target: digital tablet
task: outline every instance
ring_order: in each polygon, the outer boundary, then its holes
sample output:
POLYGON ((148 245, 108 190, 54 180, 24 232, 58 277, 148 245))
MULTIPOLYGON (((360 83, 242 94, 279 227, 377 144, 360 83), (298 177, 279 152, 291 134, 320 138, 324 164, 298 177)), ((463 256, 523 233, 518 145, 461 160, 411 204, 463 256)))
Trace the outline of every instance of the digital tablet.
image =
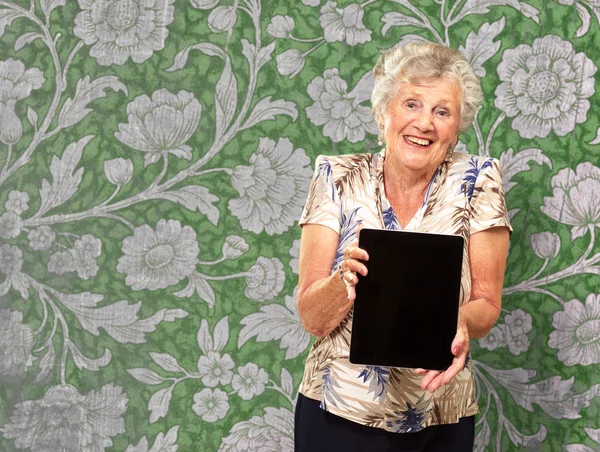
POLYGON ((369 255, 367 276, 358 275, 354 305, 350 352, 350 362, 357 364, 437 370, 446 369, 452 362, 451 344, 456 334, 459 302, 464 240, 462 236, 391 230, 361 229, 359 237, 359 247, 365 249, 369 255))

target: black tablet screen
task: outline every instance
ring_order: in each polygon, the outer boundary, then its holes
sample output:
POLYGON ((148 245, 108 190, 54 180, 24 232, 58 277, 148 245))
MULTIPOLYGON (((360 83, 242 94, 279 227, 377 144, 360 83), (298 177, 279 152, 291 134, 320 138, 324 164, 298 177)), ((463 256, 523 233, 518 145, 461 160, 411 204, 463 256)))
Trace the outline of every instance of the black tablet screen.
POLYGON ((464 240, 459 236, 402 231, 363 229, 360 233, 359 246, 369 252, 368 275, 363 278, 360 274, 356 290, 357 295, 354 305, 350 358, 351 363, 396 367, 421 368, 439 370, 447 368, 452 362, 451 344, 456 334, 464 240))

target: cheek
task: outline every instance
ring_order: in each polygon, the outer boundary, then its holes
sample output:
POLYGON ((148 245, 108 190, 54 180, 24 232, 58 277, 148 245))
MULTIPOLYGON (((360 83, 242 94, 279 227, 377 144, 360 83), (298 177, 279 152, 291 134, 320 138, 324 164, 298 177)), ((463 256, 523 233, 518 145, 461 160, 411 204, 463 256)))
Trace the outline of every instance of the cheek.
POLYGON ((398 134, 402 129, 405 125, 406 121, 405 119, 403 120, 401 115, 392 114, 388 114, 385 118, 385 128, 386 134, 398 134))

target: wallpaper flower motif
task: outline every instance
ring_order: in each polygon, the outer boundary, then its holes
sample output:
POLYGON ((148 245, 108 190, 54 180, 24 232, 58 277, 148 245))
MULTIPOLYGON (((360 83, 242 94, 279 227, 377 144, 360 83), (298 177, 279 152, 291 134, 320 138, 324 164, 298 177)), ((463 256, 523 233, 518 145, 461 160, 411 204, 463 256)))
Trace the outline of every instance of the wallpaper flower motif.
POLYGON ((508 342, 507 339, 510 337, 507 325, 503 324, 499 324, 494 326, 488 334, 483 338, 479 339, 480 346, 489 350, 494 350, 501 347, 506 346, 508 342))
POLYGON ((177 283, 194 272, 199 251, 196 234, 190 226, 182 226, 178 220, 168 220, 160 219, 154 231, 149 225, 143 225, 134 229, 133 236, 128 237, 123 241, 122 250, 124 254, 118 261, 117 270, 122 273, 126 274, 126 283, 134 290, 140 290, 147 289, 152 290, 161 289, 177 283))
POLYGON ((369 133, 374 135, 378 134, 379 130, 372 117, 369 107, 360 104, 369 99, 373 84, 372 74, 368 73, 363 76, 352 91, 348 92, 348 84, 340 78, 338 68, 325 70, 323 77, 315 77, 306 90, 315 103, 306 109, 306 113, 313 125, 319 126, 323 125, 323 135, 332 139, 333 142, 340 142, 346 139, 352 143, 356 143, 365 139, 365 134, 369 133))
POLYGON ((139 96, 127 105, 128 124, 119 124, 119 132, 115 133, 116 138, 129 147, 146 153, 144 162, 145 166, 158 161, 163 153, 170 153, 177 157, 188 160, 192 158, 191 147, 185 144, 191 137, 199 124, 201 113, 201 106, 193 94, 182 90, 176 95, 165 89, 154 91, 151 99, 146 95, 139 96))
POLYGON ((289 16, 284 16, 279 15, 272 17, 271 22, 267 26, 267 33, 276 38, 285 38, 289 37, 292 33, 295 27, 295 23, 293 18, 289 16))
POLYGON ((208 18, 208 28, 214 33, 223 33, 232 30, 237 21, 237 15, 236 8, 232 6, 220 6, 212 10, 208 18))
POLYGON ((291 411, 285 408, 280 408, 266 407, 264 416, 253 416, 250 420, 238 423, 232 429, 229 435, 224 437, 219 451, 228 452, 240 452, 252 450, 262 450, 270 452, 283 451, 293 451, 294 447, 293 438, 293 415, 291 411))
POLYGON ((576 123, 583 123, 586 119, 590 104, 587 99, 594 94, 594 75, 597 69, 593 62, 583 53, 576 53, 571 43, 553 35, 549 35, 535 40, 531 46, 524 44, 504 52, 502 61, 498 67, 498 74, 502 82, 496 89, 495 105, 513 119, 512 126, 524 138, 547 137, 552 130, 559 136, 564 136, 575 128, 576 123))
POLYGON ((29 245, 33 250, 48 251, 51 247, 56 238, 56 233, 48 226, 44 225, 30 231, 27 236, 29 240, 29 245))
POLYGON ((246 277, 247 286, 245 292, 247 297, 257 301, 263 301, 270 300, 280 292, 283 286, 285 275, 283 271, 283 264, 276 258, 270 258, 259 257, 256 263, 249 270, 246 277))
POLYGON ((345 41, 348 45, 353 46, 359 44, 363 44, 371 40, 371 31, 364 26, 363 21, 364 12, 360 4, 352 4, 344 8, 338 8, 336 2, 328 1, 320 10, 321 14, 319 18, 319 21, 324 31, 325 40, 329 42, 345 41))
POLYGON ((201 417, 203 421, 212 423, 224 418, 230 409, 229 399, 226 393, 220 389, 212 389, 206 388, 194 395, 194 404, 192 408, 197 415, 201 417))
POLYGON ((28 205, 30 198, 28 193, 16 190, 12 190, 8 195, 8 198, 4 205, 7 211, 11 211, 19 215, 28 210, 29 206, 28 205))
POLYGON ((6 239, 15 238, 19 236, 23 225, 22 219, 18 214, 13 211, 5 211, 0 217, 0 237, 6 239))
POLYGON ((555 258, 559 253, 561 244, 560 242, 560 238, 557 234, 548 232, 537 233, 531 235, 531 240, 532 247, 537 257, 548 259, 555 258))
POLYGON ((574 171, 569 168, 562 169, 551 180, 552 191, 553 197, 544 197, 544 203, 540 208, 542 212, 558 222, 572 226, 571 235, 572 239, 583 236, 590 227, 600 227, 600 204, 596 201, 600 196, 600 169, 589 161, 578 165, 574 171))
POLYGON ((289 263, 289 265, 292 270, 295 274, 298 274, 299 259, 300 247, 300 241, 295 239, 292 243, 292 247, 288 250, 289 253, 292 258, 289 263))
POLYGON ((79 254, 74 250, 70 250, 68 251, 62 251, 56 252, 51 255, 47 265, 48 271, 54 273, 61 275, 74 271, 76 268, 76 261, 78 258, 77 254, 79 254))
POLYGON ((550 335, 548 345, 553 348, 558 349, 558 359, 567 366, 580 365, 588 365, 600 363, 600 295, 589 294, 586 298, 585 305, 577 300, 572 300, 566 303, 563 310, 555 313, 552 324, 555 329, 550 335))
POLYGON ((59 385, 50 388, 42 400, 28 400, 17 404, 16 409, 10 420, 4 427, 4 438, 15 439, 15 444, 18 448, 39 451, 59 450, 73 452, 81 450, 101 450, 113 444, 111 438, 125 431, 125 425, 122 416, 127 408, 128 399, 121 387, 109 384, 102 387, 99 391, 94 390, 82 396, 73 385, 59 385))
POLYGON ((26 276, 21 271, 23 263, 23 251, 17 247, 6 244, 1 246, 0 247, 0 272, 6 275, 5 279, 0 285, 0 296, 5 295, 11 287, 15 290, 19 291, 24 300, 28 298, 28 291, 30 283, 26 276))
POLYGON ((21 378, 24 374, 27 368, 34 342, 34 335, 32 329, 22 323, 23 319, 23 313, 19 311, 13 311, 6 309, 0 309, 0 376, 11 378, 21 378))
POLYGON ((264 230, 270 235, 283 233, 295 222, 301 213, 307 193, 312 173, 309 162, 304 150, 300 148, 294 150, 294 146, 288 138, 281 138, 276 142, 268 138, 261 138, 257 151, 250 156, 250 166, 239 165, 234 168, 231 178, 232 185, 241 197, 229 201, 229 208, 232 214, 239 219, 241 226, 248 231, 259 233, 264 230))
POLYGON ((130 159, 116 158, 117 159, 105 160, 104 167, 105 174, 110 183, 116 185, 126 185, 132 178, 134 170, 133 162, 130 159))
POLYGON ((515 309, 517 310, 512 311, 504 318, 504 322, 508 327, 510 331, 512 336, 517 336, 525 334, 532 330, 532 320, 531 315, 527 313, 520 309, 515 309))
POLYGON ((222 358, 219 353, 213 351, 209 351, 208 354, 200 357, 198 363, 198 370, 200 375, 202 375, 202 382, 205 386, 214 387, 219 384, 224 385, 230 384, 233 376, 232 368, 233 369, 235 365, 229 354, 225 354, 222 358))
POLYGON ((284 76, 288 76, 292 78, 299 74, 303 68, 306 62, 302 52, 297 49, 290 49, 276 56, 277 68, 280 74, 284 76))
POLYGON ((167 26, 174 21, 174 0, 119 0, 112 2, 104 0, 78 0, 81 10, 75 19, 75 26, 72 32, 87 45, 92 46, 90 50, 90 56, 97 59, 98 64, 105 66, 113 64, 122 65, 131 57, 132 61, 139 64, 144 62, 150 58, 156 50, 163 50, 168 33, 167 26))
MULTIPOLYGON (((0 37, 7 53, 0 71, 0 450, 170 452, 202 449, 208 452, 293 452, 293 414, 305 356, 313 339, 301 323, 297 304, 300 231, 296 224, 307 197, 316 156, 372 152, 379 130, 371 115, 372 67, 381 51, 407 42, 429 40, 462 50, 481 79, 486 98, 470 129, 461 133, 459 151, 500 160, 513 232, 500 319, 469 357, 477 379, 478 414, 475 443, 476 452, 522 449, 595 450, 600 438, 593 425, 600 389, 591 369, 599 364, 600 298, 594 291, 600 270, 598 245, 600 170, 596 161, 600 132, 591 112, 599 94, 595 88, 600 10, 592 0, 559 0, 541 12, 532 0, 448 1, 444 2, 303 0, 274 8, 264 0, 99 0, 14 2, 0 0, 0 37)), ((424 407, 413 405, 399 409, 397 430, 410 430, 424 407)), ((373 366, 363 376, 378 395, 390 374, 373 366)), ((325 369, 326 404, 342 403, 335 393, 338 375, 325 369)), ((352 241, 354 234, 345 234, 356 218, 351 213, 342 217, 342 241, 352 241)))
POLYGON ((9 145, 15 144, 21 139, 23 131, 21 121, 17 115, 15 110, 17 101, 22 100, 30 96, 31 92, 40 88, 46 79, 38 68, 32 68, 26 69, 22 61, 10 58, 5 61, 0 61, 0 142, 9 145))
POLYGON ((261 394, 265 390, 265 386, 268 382, 268 375, 263 369, 258 367, 255 363, 249 363, 244 366, 238 368, 236 373, 233 377, 232 384, 233 388, 243 400, 249 400, 254 397, 261 394))

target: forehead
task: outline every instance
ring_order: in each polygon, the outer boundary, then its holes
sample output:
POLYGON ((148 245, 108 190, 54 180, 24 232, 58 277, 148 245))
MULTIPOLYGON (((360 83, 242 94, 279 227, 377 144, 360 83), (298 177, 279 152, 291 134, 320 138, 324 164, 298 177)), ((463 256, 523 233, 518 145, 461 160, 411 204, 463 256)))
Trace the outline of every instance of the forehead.
POLYGON ((444 79, 433 79, 435 80, 426 81, 422 83, 415 83, 405 82, 400 84, 396 98, 414 97, 426 101, 438 103, 456 104, 460 104, 461 100, 461 90, 459 84, 455 81, 444 79))

